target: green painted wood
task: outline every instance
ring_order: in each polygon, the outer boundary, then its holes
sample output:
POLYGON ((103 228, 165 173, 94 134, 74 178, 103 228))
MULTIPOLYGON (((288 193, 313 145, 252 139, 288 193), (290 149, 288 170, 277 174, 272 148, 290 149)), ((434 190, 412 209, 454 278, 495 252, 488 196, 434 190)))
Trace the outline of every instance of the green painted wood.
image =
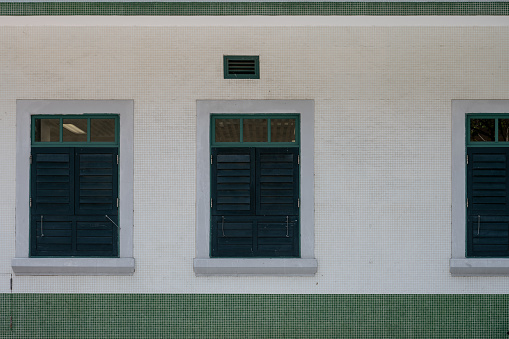
POLYGON ((258 215, 282 215, 295 216, 299 215, 298 201, 299 197, 299 167, 298 160, 299 148, 256 148, 256 176, 257 180, 256 189, 256 211, 258 215))
POLYGON ((32 149, 31 186, 32 203, 31 216, 30 256, 118 256, 118 253, 118 218, 118 209, 116 203, 118 192, 118 166, 116 162, 118 148, 89 148, 46 148, 36 147, 32 149))
POLYGON ((474 257, 509 257, 509 148, 474 148, 468 148, 469 163, 467 167, 467 197, 468 201, 467 216, 467 256, 474 257))
POLYGON ((247 148, 229 148, 227 149, 217 148, 212 149, 211 182, 212 215, 251 215, 254 213, 255 205, 254 201, 255 197, 255 181, 254 150, 247 148))
POLYGON ((299 190, 299 179, 298 148, 212 148, 211 187, 212 206, 211 211, 211 257, 299 257, 299 210, 298 206, 299 190))

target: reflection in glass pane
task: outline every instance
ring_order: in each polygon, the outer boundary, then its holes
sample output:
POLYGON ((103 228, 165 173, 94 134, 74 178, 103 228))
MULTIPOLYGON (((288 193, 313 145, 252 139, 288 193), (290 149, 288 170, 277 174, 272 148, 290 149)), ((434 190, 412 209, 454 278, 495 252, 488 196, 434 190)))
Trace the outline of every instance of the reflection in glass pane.
POLYGON ((215 119, 215 142, 240 142, 240 119, 215 119))
POLYGON ((495 141, 495 119, 470 119, 470 141, 495 141))
POLYGON ((90 142, 115 142, 115 119, 90 119, 90 142))
POLYGON ((267 119, 243 119, 243 142, 268 142, 268 128, 267 119))
POLYGON ((87 142, 87 119, 63 119, 63 142, 87 142))
POLYGON ((498 141, 501 142, 509 142, 509 119, 499 119, 498 122, 498 141))
POLYGON ((271 142, 295 142, 295 119, 271 119, 271 142))
POLYGON ((59 119, 35 119, 35 142, 59 142, 60 138, 59 119))

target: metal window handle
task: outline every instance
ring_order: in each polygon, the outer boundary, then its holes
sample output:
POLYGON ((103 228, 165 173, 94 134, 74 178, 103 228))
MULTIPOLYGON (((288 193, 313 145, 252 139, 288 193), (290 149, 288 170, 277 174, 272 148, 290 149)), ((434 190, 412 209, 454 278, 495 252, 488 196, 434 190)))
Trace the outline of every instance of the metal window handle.
POLYGON ((289 216, 287 216, 286 219, 286 236, 288 239, 289 235, 289 216))
POLYGON ((481 218, 479 214, 478 216, 478 224, 477 235, 479 235, 480 231, 480 220, 481 218))
POLYGON ((222 236, 225 237, 224 228, 224 219, 225 219, 223 215, 222 218, 222 236))
POLYGON ((41 215, 41 237, 44 237, 43 228, 43 215, 41 215))
POLYGON ((104 216, 118 228, 120 229, 120 227, 107 215, 104 216))

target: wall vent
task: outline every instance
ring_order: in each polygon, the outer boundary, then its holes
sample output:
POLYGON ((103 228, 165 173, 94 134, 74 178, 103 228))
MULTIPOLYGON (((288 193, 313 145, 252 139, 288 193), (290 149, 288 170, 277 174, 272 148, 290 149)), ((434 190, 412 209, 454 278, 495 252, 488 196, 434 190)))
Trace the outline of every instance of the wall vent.
POLYGON ((224 56, 224 79, 260 79, 259 70, 259 56, 224 56))

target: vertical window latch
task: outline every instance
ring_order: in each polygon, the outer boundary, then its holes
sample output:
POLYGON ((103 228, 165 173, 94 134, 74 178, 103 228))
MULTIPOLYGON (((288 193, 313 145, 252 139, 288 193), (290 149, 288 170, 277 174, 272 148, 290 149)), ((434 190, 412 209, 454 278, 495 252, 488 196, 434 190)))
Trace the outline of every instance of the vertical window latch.
POLYGON ((298 155, 297 159, 298 161, 299 166, 300 164, 300 155, 298 155))
POLYGON ((32 163, 32 154, 30 154, 29 158, 30 166, 32 163))
POLYGON ((32 207, 32 199, 30 196, 29 203, 29 207, 32 207))
POLYGON ((212 201, 213 201, 211 197, 210 202, 210 206, 212 209, 213 203, 212 201))
POLYGON ((298 208, 300 208, 300 198, 298 198, 298 208))
POLYGON ((118 209, 119 206, 119 199, 117 196, 116 203, 118 209))
POLYGON ((469 206, 469 201, 467 197, 466 204, 467 209, 469 206))
POLYGON ((468 154, 466 157, 466 163, 468 166, 469 161, 468 154))
POLYGON ((119 164, 119 157, 118 153, 116 157, 117 165, 119 164))
POLYGON ((212 166, 213 162, 213 157, 214 156, 210 155, 210 163, 212 166))

